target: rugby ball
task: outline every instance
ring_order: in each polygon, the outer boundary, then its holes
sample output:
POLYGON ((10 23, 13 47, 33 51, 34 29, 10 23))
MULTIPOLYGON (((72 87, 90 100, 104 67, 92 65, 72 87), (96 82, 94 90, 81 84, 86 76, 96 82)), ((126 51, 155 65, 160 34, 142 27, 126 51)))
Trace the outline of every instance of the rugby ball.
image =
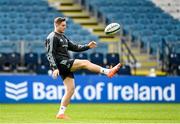
POLYGON ((120 32, 120 24, 116 23, 110 23, 110 24, 106 26, 105 31, 104 29, 105 34, 110 35, 117 33, 119 30, 120 32))

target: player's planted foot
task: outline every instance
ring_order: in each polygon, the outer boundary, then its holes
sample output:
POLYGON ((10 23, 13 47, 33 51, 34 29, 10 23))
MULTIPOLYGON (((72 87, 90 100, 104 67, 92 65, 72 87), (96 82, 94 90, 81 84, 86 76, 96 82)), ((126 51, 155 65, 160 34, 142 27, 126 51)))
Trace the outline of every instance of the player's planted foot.
POLYGON ((108 74, 106 75, 110 78, 112 78, 118 71, 122 65, 120 63, 118 64, 112 68, 110 70, 108 74))
POLYGON ((64 114, 57 114, 56 117, 57 119, 61 119, 68 120, 71 118, 64 114))

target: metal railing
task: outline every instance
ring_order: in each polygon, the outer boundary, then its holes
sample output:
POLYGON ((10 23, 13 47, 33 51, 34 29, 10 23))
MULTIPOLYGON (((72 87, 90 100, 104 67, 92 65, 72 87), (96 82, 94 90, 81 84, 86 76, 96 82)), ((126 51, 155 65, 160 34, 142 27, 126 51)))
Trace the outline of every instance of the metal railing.
POLYGON ((122 37, 121 41, 120 45, 121 44, 120 48, 121 46, 121 61, 124 63, 126 63, 130 64, 130 65, 134 70, 136 76, 136 71, 137 67, 136 69, 137 60, 133 53, 132 52, 127 44, 125 39, 123 38, 122 37), (124 56, 128 58, 126 60, 128 61, 125 62, 124 57, 124 56))
POLYGON ((163 39, 161 46, 161 50, 159 54, 160 54, 160 61, 162 62, 162 66, 161 67, 162 71, 164 71, 168 72, 169 75, 174 75, 174 69, 170 59, 171 59, 171 55, 174 55, 172 54, 177 52, 175 49, 176 46, 177 48, 180 47, 180 42, 167 42, 164 40, 163 39))

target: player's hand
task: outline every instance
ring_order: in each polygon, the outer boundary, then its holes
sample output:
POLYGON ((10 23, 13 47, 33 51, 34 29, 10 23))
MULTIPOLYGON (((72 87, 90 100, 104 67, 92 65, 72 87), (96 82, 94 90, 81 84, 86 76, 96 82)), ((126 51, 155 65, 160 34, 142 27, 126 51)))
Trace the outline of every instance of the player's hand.
POLYGON ((96 46, 96 42, 94 41, 92 41, 88 43, 89 48, 95 48, 96 46))
POLYGON ((57 69, 55 69, 52 74, 52 76, 55 80, 57 78, 59 74, 59 70, 57 69))

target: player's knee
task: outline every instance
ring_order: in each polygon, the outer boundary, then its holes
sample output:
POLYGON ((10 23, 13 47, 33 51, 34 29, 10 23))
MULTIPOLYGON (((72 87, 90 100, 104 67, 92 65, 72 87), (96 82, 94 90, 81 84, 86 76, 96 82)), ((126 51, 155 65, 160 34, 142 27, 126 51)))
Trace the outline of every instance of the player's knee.
POLYGON ((86 69, 90 63, 91 62, 87 60, 83 60, 82 64, 82 68, 86 69))

